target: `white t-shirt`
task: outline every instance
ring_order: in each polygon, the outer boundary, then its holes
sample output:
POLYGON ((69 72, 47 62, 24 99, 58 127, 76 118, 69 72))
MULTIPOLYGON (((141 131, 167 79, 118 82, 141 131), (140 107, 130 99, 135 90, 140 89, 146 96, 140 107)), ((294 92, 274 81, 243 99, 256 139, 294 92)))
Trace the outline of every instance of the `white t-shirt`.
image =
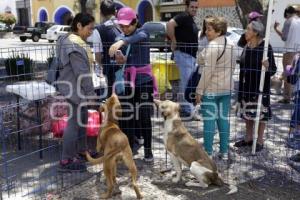
POLYGON ((93 47, 94 53, 98 53, 101 52, 102 54, 103 50, 103 46, 102 42, 101 37, 97 29, 96 28, 93 32, 92 37, 93 47))
POLYGON ((297 52, 299 50, 300 44, 300 25, 300 18, 296 16, 294 16, 291 20, 291 24, 288 33, 287 40, 285 42, 285 47, 287 52, 297 52))

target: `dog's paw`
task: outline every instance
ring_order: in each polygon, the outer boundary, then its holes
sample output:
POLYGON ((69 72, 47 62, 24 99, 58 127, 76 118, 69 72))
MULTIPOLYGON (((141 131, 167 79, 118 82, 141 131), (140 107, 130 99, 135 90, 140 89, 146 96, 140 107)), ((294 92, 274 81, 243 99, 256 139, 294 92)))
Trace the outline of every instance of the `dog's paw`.
POLYGON ((199 183, 199 186, 202 188, 207 188, 208 186, 208 184, 203 183, 199 183))
POLYGON ((137 199, 143 199, 143 195, 139 194, 137 197, 137 199))
POLYGON ((118 188, 120 187, 116 186, 113 191, 113 196, 119 195, 123 192, 118 188))
POLYGON ((191 181, 189 181, 185 183, 185 186, 190 187, 199 187, 199 183, 197 182, 191 181))
POLYGON ((172 182, 174 183, 178 183, 180 181, 180 177, 174 177, 176 178, 172 178, 172 182))
POLYGON ((112 197, 113 196, 109 193, 108 192, 104 193, 100 195, 100 199, 107 199, 112 197))

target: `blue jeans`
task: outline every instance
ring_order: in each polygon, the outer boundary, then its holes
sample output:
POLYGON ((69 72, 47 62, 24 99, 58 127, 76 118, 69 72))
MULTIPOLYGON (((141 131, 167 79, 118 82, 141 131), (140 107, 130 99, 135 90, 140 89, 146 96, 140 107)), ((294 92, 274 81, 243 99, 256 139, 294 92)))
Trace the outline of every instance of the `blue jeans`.
POLYGON ((174 51, 174 59, 179 70, 180 74, 179 94, 179 96, 178 100, 181 104, 181 110, 182 112, 191 113, 191 112, 194 108, 193 104, 192 104, 188 102, 184 99, 184 92, 188 83, 188 81, 192 74, 197 68, 196 62, 196 58, 188 54, 182 52, 178 50, 174 51))
POLYGON ((207 153, 211 155, 214 149, 212 148, 215 131, 216 122, 218 127, 220 140, 220 153, 227 153, 228 151, 229 134, 230 128, 229 121, 228 121, 230 106, 230 95, 212 96, 208 96, 204 95, 202 100, 201 111, 203 116, 204 124, 204 147, 207 153))
POLYGON ((296 95, 295 93, 294 103, 294 107, 292 116, 290 124, 290 127, 295 128, 297 128, 298 125, 300 125, 300 91, 297 91, 296 95))

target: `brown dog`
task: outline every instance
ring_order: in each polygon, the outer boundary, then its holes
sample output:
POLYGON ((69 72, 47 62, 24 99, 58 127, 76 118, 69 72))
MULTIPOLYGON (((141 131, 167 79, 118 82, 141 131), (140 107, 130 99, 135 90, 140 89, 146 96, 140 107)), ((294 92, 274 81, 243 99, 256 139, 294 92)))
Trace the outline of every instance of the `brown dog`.
POLYGON ((114 93, 110 98, 107 99, 104 105, 100 106, 100 112, 104 112, 104 119, 102 124, 100 130, 97 140, 97 146, 96 148, 98 152, 103 151, 104 155, 100 158, 94 159, 90 156, 88 152, 86 154, 87 160, 93 164, 99 164, 103 162, 103 166, 104 174, 106 178, 107 186, 107 192, 100 196, 105 199, 112 197, 114 189, 116 189, 116 176, 117 162, 122 160, 128 168, 131 174, 133 187, 136 193, 137 198, 139 199, 143 198, 136 183, 137 175, 137 170, 127 136, 121 131, 118 125, 118 117, 121 117, 121 105, 117 97, 114 93))
MULTIPOLYGON (((197 185, 204 188, 208 187, 208 185, 213 184, 220 186, 224 184, 223 180, 219 176, 216 165, 214 162, 203 149, 201 144, 198 143, 191 135, 184 126, 180 118, 179 113, 179 104, 168 100, 164 101, 154 100, 164 118, 164 143, 167 151, 170 156, 171 160, 176 171, 176 177, 172 181, 176 183, 180 181, 182 174, 181 163, 189 167, 191 173, 195 176, 199 183, 190 182, 186 183, 186 186, 193 186, 197 185)), ((231 191, 226 194, 231 194, 237 191, 237 188, 234 186, 230 186, 231 191)))

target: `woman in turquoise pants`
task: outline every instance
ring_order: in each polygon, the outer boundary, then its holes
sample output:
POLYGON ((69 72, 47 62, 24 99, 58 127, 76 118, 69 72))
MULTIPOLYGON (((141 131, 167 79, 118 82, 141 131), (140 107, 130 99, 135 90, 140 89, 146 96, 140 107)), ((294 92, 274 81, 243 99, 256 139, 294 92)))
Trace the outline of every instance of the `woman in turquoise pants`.
POLYGON ((220 153, 225 155, 228 151, 229 131, 230 128, 228 118, 229 118, 230 100, 230 95, 208 96, 204 95, 202 99, 201 111, 203 116, 204 124, 204 146, 207 153, 211 155, 213 150, 212 148, 215 131, 216 123, 219 131, 220 143, 220 153))
POLYGON ((232 83, 232 76, 235 64, 235 55, 233 55, 233 50, 234 44, 230 41, 226 39, 225 35, 227 31, 227 23, 224 18, 214 17, 206 19, 206 36, 209 42, 208 46, 203 51, 198 54, 198 63, 201 67, 202 75, 196 90, 196 103, 201 103, 201 111, 203 115, 204 125, 204 146, 207 153, 211 156, 213 152, 213 142, 216 123, 218 127, 220 139, 220 158, 224 159, 228 159, 228 146, 230 126, 228 122, 230 106, 230 98, 232 83))

